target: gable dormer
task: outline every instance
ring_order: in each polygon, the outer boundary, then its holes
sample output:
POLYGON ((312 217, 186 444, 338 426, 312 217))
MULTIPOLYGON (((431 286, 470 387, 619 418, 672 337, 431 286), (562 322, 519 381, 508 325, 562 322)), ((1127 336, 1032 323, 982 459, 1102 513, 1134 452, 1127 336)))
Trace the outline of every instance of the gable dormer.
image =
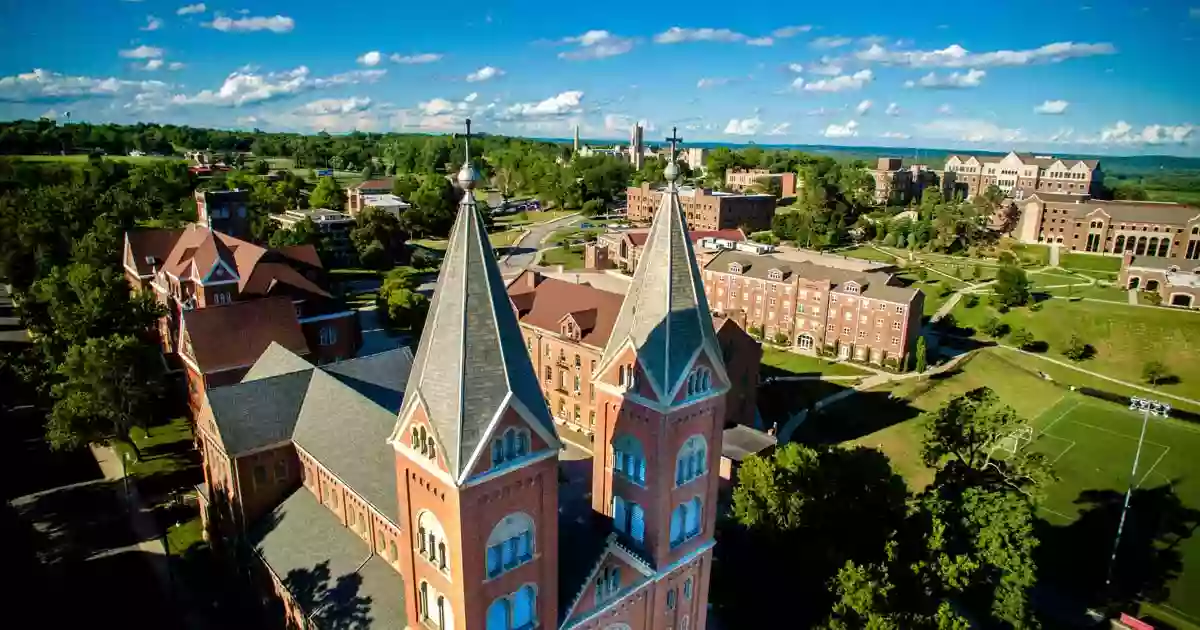
POLYGON ((729 272, 740 275, 744 273, 744 269, 749 266, 744 267, 742 263, 736 261, 729 263, 728 268, 729 272))
POLYGON ((848 281, 843 285, 843 289, 848 293, 855 294, 860 294, 863 288, 863 285, 855 281, 848 281))
POLYGON ((570 312, 560 320, 560 334, 574 341, 580 341, 583 336, 589 333, 594 329, 598 313, 597 309, 593 308, 570 312))

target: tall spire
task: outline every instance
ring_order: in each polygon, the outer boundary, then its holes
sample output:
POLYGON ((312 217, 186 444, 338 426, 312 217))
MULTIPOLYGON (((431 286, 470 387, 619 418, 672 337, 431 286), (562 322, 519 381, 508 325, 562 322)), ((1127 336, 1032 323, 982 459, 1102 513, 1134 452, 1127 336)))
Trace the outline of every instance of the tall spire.
POLYGON ((723 363, 680 201, 677 180, 680 172, 675 162, 678 142, 682 140, 673 127, 670 159, 663 172, 668 184, 654 218, 632 282, 618 315, 601 361, 600 370, 604 370, 631 344, 643 369, 662 401, 670 401, 685 376, 685 372, 700 351, 706 351, 710 362, 720 371, 725 383, 723 363))
POLYGON ((463 194, 447 248, 392 440, 402 440, 402 426, 417 410, 422 410, 436 436, 452 477, 461 484, 486 444, 490 431, 506 409, 511 408, 557 448, 557 435, 523 343, 523 339, 482 220, 476 209, 474 190, 481 178, 469 159, 470 124, 467 120, 466 158, 456 177, 463 194))

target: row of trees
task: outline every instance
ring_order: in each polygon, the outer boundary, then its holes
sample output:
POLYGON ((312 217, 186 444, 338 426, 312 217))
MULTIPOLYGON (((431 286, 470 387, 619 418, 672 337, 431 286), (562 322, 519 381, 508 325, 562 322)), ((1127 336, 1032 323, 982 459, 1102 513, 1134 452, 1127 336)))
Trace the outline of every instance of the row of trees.
POLYGON ((35 341, 24 351, 11 351, 2 357, 9 374, 18 373, 34 403, 49 409, 46 436, 53 448, 73 448, 96 440, 127 439, 131 428, 149 422, 160 405, 163 388, 163 364, 150 332, 163 310, 150 295, 131 296, 120 262, 124 232, 138 224, 176 225, 185 213, 194 180, 181 162, 133 167, 124 163, 94 162, 78 167, 16 163, 0 160, 0 275, 13 285, 22 321, 35 341))
POLYGON ((737 619, 747 627, 774 627, 785 614, 788 627, 863 628, 900 628, 1037 627, 1029 596, 1036 582, 1034 512, 1043 484, 1053 476, 1042 455, 1022 450, 1003 459, 991 458, 991 447, 1021 426, 1021 419, 985 387, 951 400, 924 416, 923 462, 937 471, 932 485, 912 493, 881 452, 863 447, 808 447, 792 442, 768 457, 752 457, 743 463, 733 497, 733 520, 720 528, 712 598, 724 618, 737 619))

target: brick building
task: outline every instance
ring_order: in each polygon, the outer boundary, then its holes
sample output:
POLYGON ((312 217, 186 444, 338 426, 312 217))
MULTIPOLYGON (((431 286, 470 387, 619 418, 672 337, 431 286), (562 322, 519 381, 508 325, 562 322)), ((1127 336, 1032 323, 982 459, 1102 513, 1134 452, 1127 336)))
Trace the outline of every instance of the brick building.
POLYGON ((250 225, 248 215, 248 209, 250 190, 195 190, 194 195, 197 208, 198 223, 212 229, 237 238, 247 238, 250 234, 250 225))
MULTIPOLYGON (((624 269, 631 273, 635 270, 648 236, 648 229, 631 229, 600 234, 594 242, 585 245, 584 266, 589 269, 624 269)), ((697 258, 698 265, 702 267, 716 250, 710 250, 699 247, 699 243, 705 239, 719 239, 737 244, 747 240, 745 233, 739 229, 726 229, 724 230, 695 230, 688 232, 697 258)))
MULTIPOLYGON (((276 306, 243 307, 236 310, 248 319, 224 319, 232 314, 211 315, 231 325, 263 327, 255 331, 230 331, 224 335, 205 335, 191 340, 194 354, 208 357, 209 344, 224 345, 241 335, 268 335, 279 333, 295 322, 303 335, 311 359, 321 363, 353 357, 361 340, 356 316, 325 288, 325 273, 315 249, 310 245, 268 249, 195 224, 181 230, 135 230, 126 233, 123 260, 127 279, 134 291, 151 291, 167 311, 157 330, 166 355, 178 356, 185 313, 217 308, 274 297, 286 297, 292 308, 284 310, 276 306)), ((265 348, 266 337, 259 336, 254 344, 242 349, 242 368, 265 348)), ((189 389, 203 391, 205 384, 196 380, 206 369, 189 369, 189 389)), ((195 327, 210 319, 193 317, 195 327)), ((298 351, 301 347, 291 343, 290 347, 298 351)))
POLYGON ((355 216, 367 205, 365 197, 373 195, 390 195, 393 189, 394 181, 390 179, 377 179, 365 181, 354 187, 348 189, 346 210, 350 215, 355 216))
MULTIPOLYGON (((591 465, 591 506, 571 484, 560 484, 560 441, 520 335, 520 329, 470 190, 480 177, 468 166, 458 176, 466 191, 448 245, 443 267, 415 360, 400 350, 317 368, 275 344, 236 385, 212 390, 198 424, 206 477, 204 500, 207 529, 231 545, 242 539, 253 545, 254 567, 293 627, 478 629, 705 630, 724 408, 729 380, 704 298, 699 270, 690 256, 681 203, 673 186, 663 198, 644 257, 656 259, 634 282, 619 308, 592 380, 597 389, 596 455, 591 465), (340 588, 311 592, 316 570, 340 588), (354 585, 355 606, 346 606, 342 584, 354 585)), ((668 165, 669 182, 678 172, 668 165)))
POLYGON ((905 205, 913 201, 919 201, 926 188, 935 187, 939 188, 946 199, 952 198, 955 191, 955 173, 951 171, 937 172, 922 164, 903 165, 903 158, 889 157, 878 158, 875 168, 869 170, 874 182, 875 203, 886 205, 905 205))
POLYGON ((1011 152, 1003 157, 998 156, 950 155, 946 162, 945 171, 955 174, 956 189, 963 194, 964 199, 970 199, 992 185, 996 185, 1008 196, 1019 200, 1036 193, 1053 193, 1071 195, 1096 195, 1103 184, 1103 174, 1098 160, 1092 159, 1081 160, 1011 152))
MULTIPOLYGON (((546 277, 534 271, 526 271, 509 284, 508 292, 518 316, 525 344, 548 405, 557 423, 589 436, 594 433, 597 419, 596 385, 593 380, 601 354, 608 342, 624 296, 590 286, 546 277)), ((758 376, 762 353, 761 345, 734 323, 718 316, 713 323, 731 381, 726 400, 725 425, 755 423, 758 376)))
POLYGON ((779 334, 798 350, 810 352, 835 352, 840 358, 904 368, 920 334, 924 297, 920 290, 897 286, 890 274, 879 272, 860 272, 819 265, 809 262, 794 262, 767 255, 754 255, 738 251, 725 251, 713 258, 704 269, 705 292, 714 311, 761 330, 766 339, 775 339, 779 334))
POLYGON ((1124 254, 1119 279, 1120 285, 1128 288, 1157 293, 1161 297, 1163 305, 1191 308, 1200 308, 1200 262, 1186 260, 1180 261, 1157 257, 1135 256, 1133 252, 1127 250, 1124 254))
POLYGON ((780 197, 785 198, 797 197, 797 175, 793 172, 773 173, 766 169, 728 169, 725 176, 725 187, 731 191, 740 192, 765 181, 768 183, 778 182, 780 197))
POLYGON ((1086 196, 1037 193, 1017 203, 1022 215, 1015 233, 1022 242, 1059 244, 1073 251, 1118 255, 1129 252, 1140 258, 1159 258, 1180 262, 1200 259, 1200 209, 1180 204, 1160 202, 1094 200, 1086 196))
MULTIPOLYGON (((719 230, 739 228, 750 231, 769 230, 776 207, 776 197, 768 194, 741 194, 718 192, 703 188, 679 187, 678 194, 689 226, 697 230, 719 230)), ((649 223, 660 206, 665 192, 661 189, 653 189, 649 183, 643 183, 641 187, 630 187, 627 192, 629 221, 640 223, 649 223)))

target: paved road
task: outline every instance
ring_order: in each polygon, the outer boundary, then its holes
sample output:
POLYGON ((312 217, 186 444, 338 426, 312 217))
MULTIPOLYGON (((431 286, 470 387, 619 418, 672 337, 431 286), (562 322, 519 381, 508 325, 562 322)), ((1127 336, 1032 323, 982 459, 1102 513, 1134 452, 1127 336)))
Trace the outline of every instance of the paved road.
POLYGON ((537 250, 541 248, 542 242, 555 231, 563 227, 577 223, 583 220, 582 215, 575 214, 550 222, 531 226, 526 234, 513 248, 514 253, 501 258, 500 263, 501 273, 506 276, 514 275, 532 266, 535 262, 537 250))

